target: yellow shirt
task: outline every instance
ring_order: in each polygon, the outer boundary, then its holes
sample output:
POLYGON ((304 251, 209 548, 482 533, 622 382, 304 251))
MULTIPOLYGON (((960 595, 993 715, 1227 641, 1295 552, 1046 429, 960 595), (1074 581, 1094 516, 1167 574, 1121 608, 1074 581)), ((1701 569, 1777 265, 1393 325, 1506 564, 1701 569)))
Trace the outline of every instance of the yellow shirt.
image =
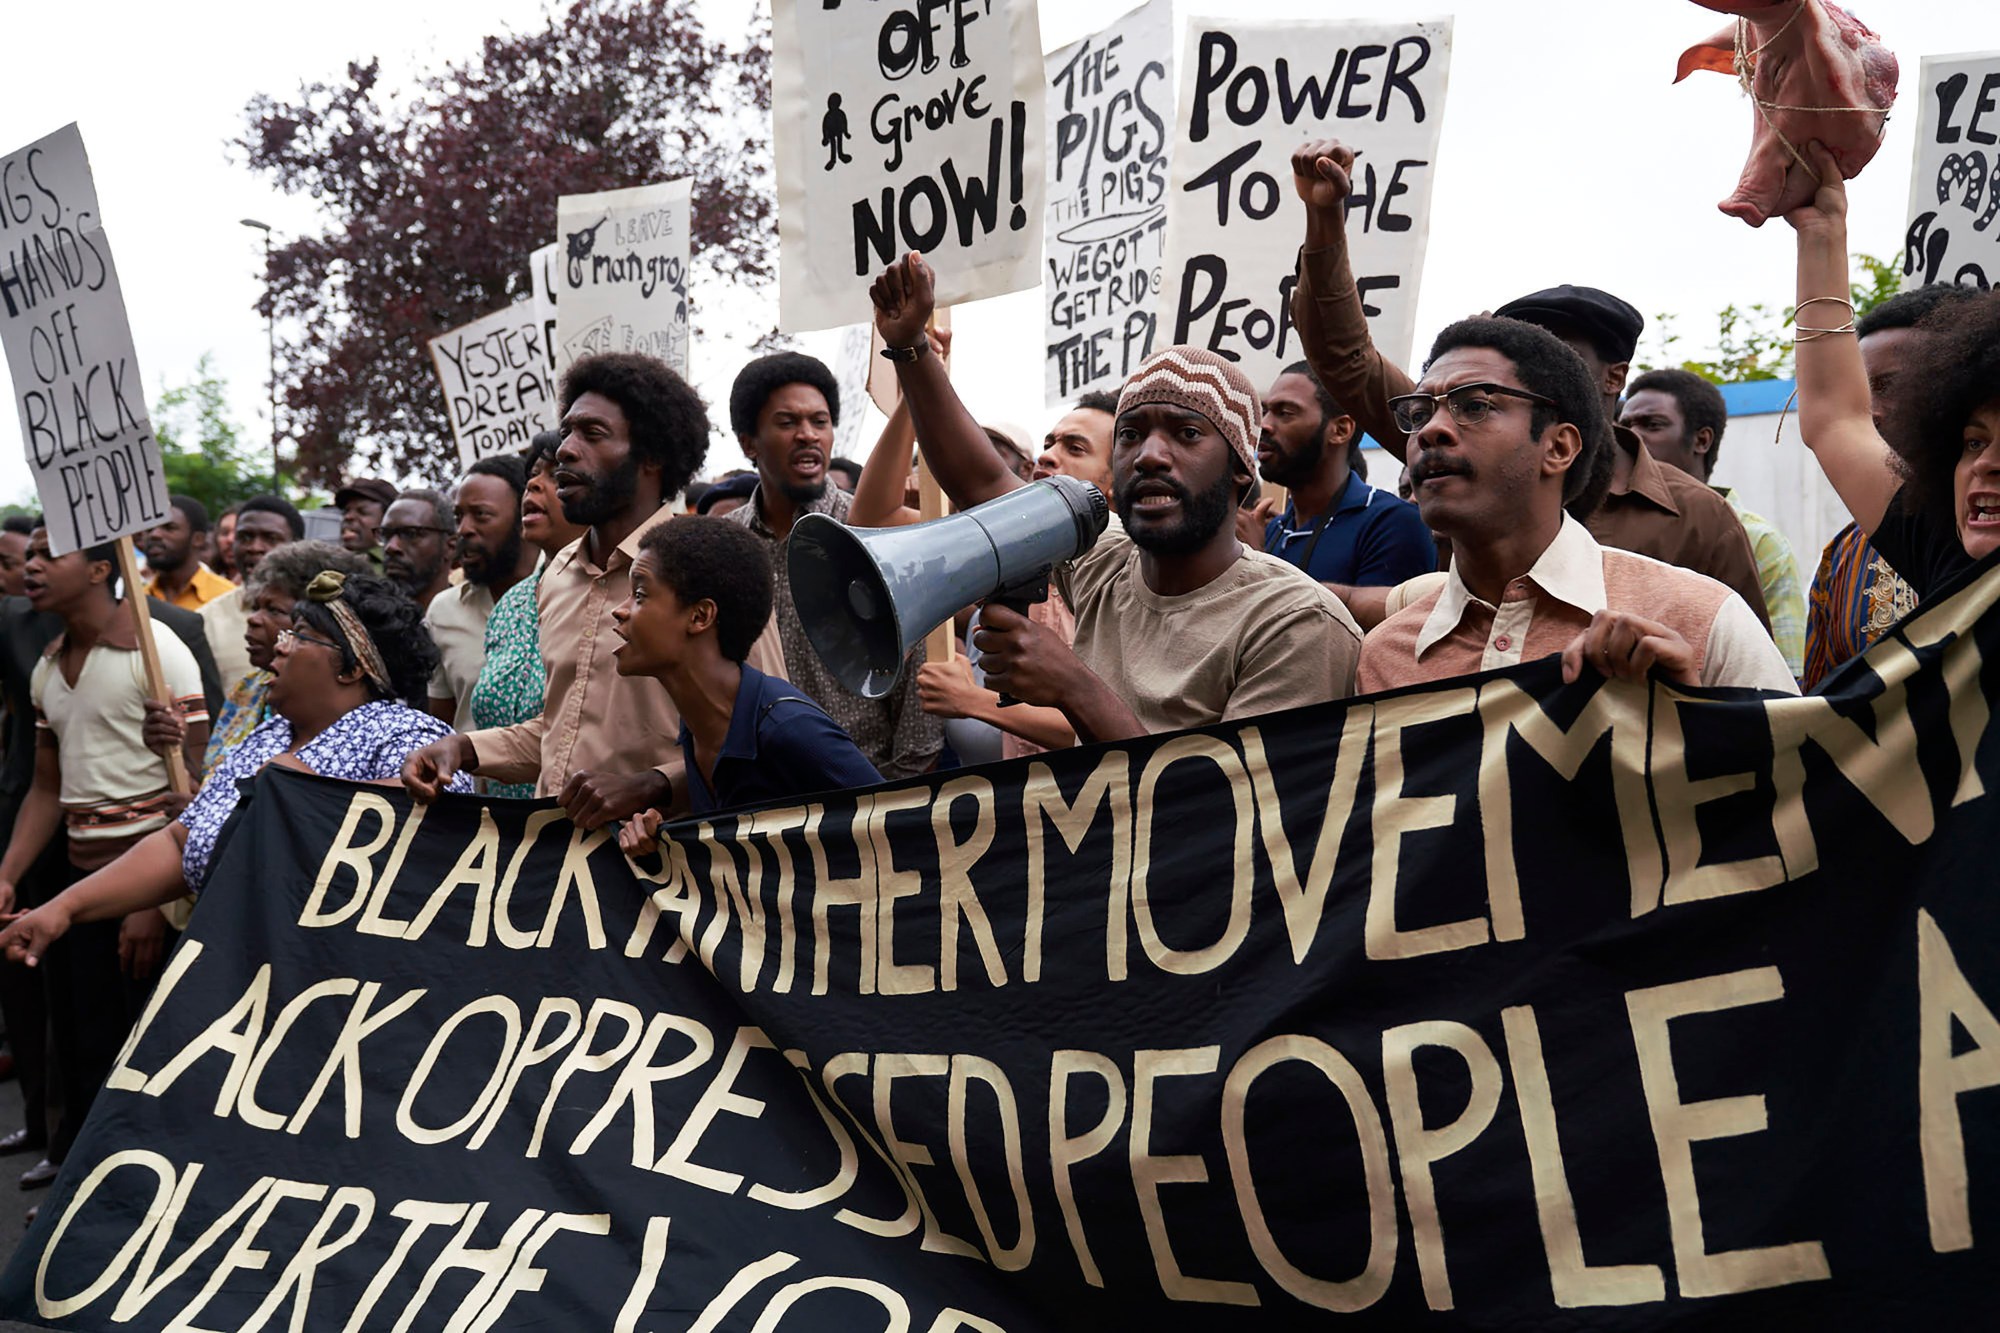
POLYGON ((209 602, 236 590, 236 585, 200 562, 194 575, 178 594, 170 598, 162 596, 158 589, 158 577, 156 573, 147 577, 145 589, 147 595, 185 610, 198 611, 209 602))

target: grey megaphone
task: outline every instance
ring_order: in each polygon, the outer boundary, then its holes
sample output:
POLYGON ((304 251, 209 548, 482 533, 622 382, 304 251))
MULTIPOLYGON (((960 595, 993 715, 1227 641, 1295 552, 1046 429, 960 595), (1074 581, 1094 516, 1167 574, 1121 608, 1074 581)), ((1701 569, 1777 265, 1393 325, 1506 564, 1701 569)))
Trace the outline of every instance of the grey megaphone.
POLYGON ((901 528, 856 529, 824 514, 806 514, 795 522, 788 543, 787 576, 806 635, 818 657, 845 687, 867 698, 884 697, 895 686, 905 657, 930 631, 968 605, 997 597, 1018 603, 1043 599, 1052 567, 1090 550, 1108 522, 1108 503, 1096 486, 1059 474, 1024 486, 961 513, 901 528))

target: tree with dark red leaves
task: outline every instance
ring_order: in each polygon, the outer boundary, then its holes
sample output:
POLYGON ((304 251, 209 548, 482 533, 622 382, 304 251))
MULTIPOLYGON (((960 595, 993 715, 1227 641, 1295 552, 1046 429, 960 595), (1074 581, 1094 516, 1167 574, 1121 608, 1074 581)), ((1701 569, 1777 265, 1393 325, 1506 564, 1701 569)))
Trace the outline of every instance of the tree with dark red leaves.
POLYGON ((767 21, 740 52, 708 39, 691 0, 577 0, 538 31, 487 38, 476 57, 424 76, 400 104, 379 83, 379 61, 348 64, 344 81, 304 86, 295 102, 259 95, 247 109, 248 127, 237 147, 282 189, 318 199, 329 218, 326 234, 294 239, 272 250, 266 297, 290 331, 278 350, 285 436, 296 448, 296 482, 326 485, 369 464, 443 480, 458 469, 444 403, 426 351, 428 339, 527 294, 530 251, 555 239, 558 196, 690 177, 694 181, 692 255, 697 283, 758 284, 771 277, 775 203, 768 179, 769 46, 767 21))

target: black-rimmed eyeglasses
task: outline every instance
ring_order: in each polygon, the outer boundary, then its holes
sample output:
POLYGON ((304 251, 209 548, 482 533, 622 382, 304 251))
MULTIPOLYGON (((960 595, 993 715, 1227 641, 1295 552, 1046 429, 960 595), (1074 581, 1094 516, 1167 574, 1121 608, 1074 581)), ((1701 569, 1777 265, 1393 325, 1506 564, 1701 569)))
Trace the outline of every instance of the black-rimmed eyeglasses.
POLYGON ((1442 404, 1456 423, 1463 426, 1473 426, 1485 421, 1496 405, 1492 400, 1494 395, 1516 397, 1549 407, 1559 406, 1552 399, 1531 392, 1494 383, 1476 383, 1458 386, 1442 394, 1413 393, 1390 399, 1389 404, 1396 426, 1406 434, 1416 432, 1430 421, 1438 405, 1442 404))

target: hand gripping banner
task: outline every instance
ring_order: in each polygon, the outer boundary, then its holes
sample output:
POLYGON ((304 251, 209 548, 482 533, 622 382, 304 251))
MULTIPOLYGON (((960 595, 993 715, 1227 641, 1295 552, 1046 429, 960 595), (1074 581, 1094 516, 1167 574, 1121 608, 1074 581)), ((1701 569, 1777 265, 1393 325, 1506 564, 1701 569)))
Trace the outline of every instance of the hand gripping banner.
POLYGON ((454 799, 420 811, 397 791, 269 770, 259 780, 144 1018, 4 1280, 4 1314, 66 1328, 786 1330, 1765 1328, 1963 1327, 1992 1301, 2000 1207, 2000 928, 1996 928, 1991 653, 2000 649, 2000 567, 1990 563, 1956 596, 1935 602, 1807 699, 1560 680, 1553 661, 1364 700, 678 825, 666 855, 635 865, 546 805, 454 799))

